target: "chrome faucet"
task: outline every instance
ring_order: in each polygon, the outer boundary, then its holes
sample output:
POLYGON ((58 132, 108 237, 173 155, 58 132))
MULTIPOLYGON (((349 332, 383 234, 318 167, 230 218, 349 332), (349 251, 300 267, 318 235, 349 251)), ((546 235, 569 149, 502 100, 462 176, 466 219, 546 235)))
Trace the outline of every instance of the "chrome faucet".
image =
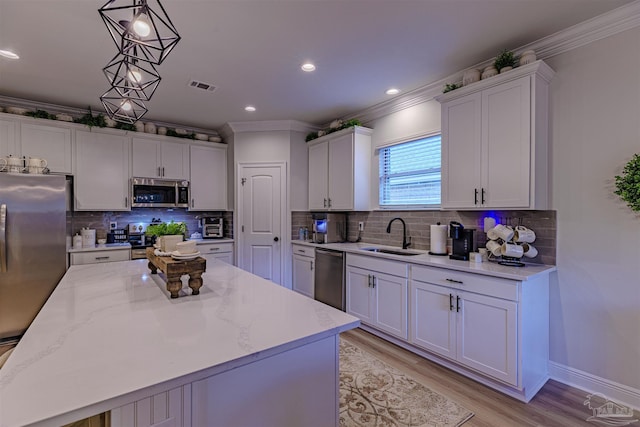
POLYGON ((409 237, 407 242, 406 224, 405 222, 402 218, 398 217, 395 217, 389 221, 386 231, 388 233, 392 232, 391 231, 391 225, 395 220, 399 220, 402 224, 403 228, 403 236, 402 249, 407 249, 411 244, 411 238, 409 237))

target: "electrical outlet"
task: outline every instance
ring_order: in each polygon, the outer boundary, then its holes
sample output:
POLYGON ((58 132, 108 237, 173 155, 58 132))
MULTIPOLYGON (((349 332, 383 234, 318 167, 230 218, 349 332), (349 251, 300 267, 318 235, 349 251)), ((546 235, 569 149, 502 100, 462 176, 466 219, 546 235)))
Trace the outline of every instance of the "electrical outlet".
POLYGON ((117 229, 117 222, 115 221, 111 221, 110 224, 110 230, 114 230, 117 229))
POLYGON ((364 227, 364 223, 361 221, 359 222, 358 223, 358 229, 359 231, 363 231, 364 227))

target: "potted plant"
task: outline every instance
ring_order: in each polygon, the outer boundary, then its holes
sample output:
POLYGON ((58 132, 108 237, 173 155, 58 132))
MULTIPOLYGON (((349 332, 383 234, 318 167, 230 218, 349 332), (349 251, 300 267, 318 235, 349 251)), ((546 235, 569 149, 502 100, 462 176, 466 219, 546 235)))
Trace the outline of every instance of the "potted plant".
POLYGON ((75 123, 79 123, 87 125, 90 129, 95 126, 102 128, 107 126, 107 124, 104 115, 100 113, 95 116, 92 113, 91 107, 88 108, 89 112, 79 118, 74 120, 75 123))
POLYGON ((619 196, 633 211, 640 212, 640 155, 635 153, 632 159, 624 166, 621 176, 615 176, 615 183, 616 189, 615 194, 619 196))
POLYGON ((164 252, 173 252, 176 248, 176 244, 184 240, 184 236, 187 231, 186 224, 182 222, 174 222, 172 221, 168 223, 163 222, 158 224, 150 224, 145 231, 145 235, 150 236, 156 236, 156 242, 158 245, 160 250, 164 252))
POLYGON ((494 62, 494 65, 499 72, 504 72, 510 70, 517 65, 517 59, 513 53, 513 52, 509 51, 505 49, 500 53, 497 56, 494 62))
POLYGON ((455 83, 450 83, 452 84, 446 84, 443 90, 443 93, 448 93, 446 92, 452 91, 459 88, 461 86, 455 83))

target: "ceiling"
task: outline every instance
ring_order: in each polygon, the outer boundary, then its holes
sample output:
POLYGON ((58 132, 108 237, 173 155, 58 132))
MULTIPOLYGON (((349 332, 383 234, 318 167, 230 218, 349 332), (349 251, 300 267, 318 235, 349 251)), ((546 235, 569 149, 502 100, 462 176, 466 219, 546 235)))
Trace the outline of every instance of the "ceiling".
MULTIPOLYGON (((625 0, 279 0, 160 0, 183 39, 157 69, 163 80, 148 105, 146 119, 216 130, 227 122, 274 120, 296 120, 321 125, 389 100, 386 89, 397 86, 404 94, 491 58, 503 49, 515 49, 630 2, 625 0), (189 88, 188 83, 193 79, 212 84, 217 90, 210 92, 189 88), (300 65, 306 61, 313 61, 318 68, 312 73, 301 72, 300 65), (258 109, 250 114, 243 109, 249 103, 258 109)), ((109 88, 102 69, 116 53, 116 48, 97 11, 107 0, 0 0, 0 49, 10 49, 21 55, 19 60, 0 59, 0 95, 85 109, 103 110, 98 97, 109 88)))

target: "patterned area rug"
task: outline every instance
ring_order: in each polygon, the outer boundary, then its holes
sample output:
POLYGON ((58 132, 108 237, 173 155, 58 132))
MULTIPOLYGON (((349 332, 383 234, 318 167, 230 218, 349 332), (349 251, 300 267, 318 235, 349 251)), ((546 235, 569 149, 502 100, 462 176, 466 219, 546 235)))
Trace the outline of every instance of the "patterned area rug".
POLYGON ((345 339, 340 338, 340 427, 412 427, 431 426, 436 427, 459 426, 472 417, 473 413, 460 405, 422 385, 410 377, 383 362, 345 339))

